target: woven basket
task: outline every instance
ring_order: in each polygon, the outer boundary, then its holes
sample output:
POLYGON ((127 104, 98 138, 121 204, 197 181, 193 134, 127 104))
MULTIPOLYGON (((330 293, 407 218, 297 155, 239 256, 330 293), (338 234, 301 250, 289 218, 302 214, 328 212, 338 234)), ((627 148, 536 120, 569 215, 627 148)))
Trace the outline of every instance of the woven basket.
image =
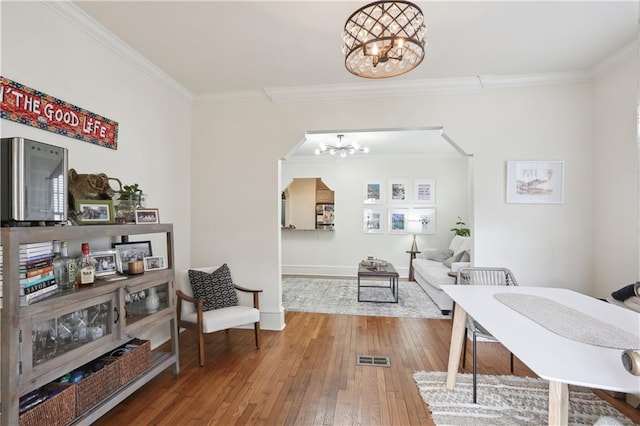
POLYGON ((100 360, 105 362, 105 366, 101 369, 93 373, 76 384, 76 415, 80 416, 86 411, 100 402, 118 388, 120 385, 118 376, 119 370, 117 363, 113 358, 100 358, 100 360))
POLYGON ((138 345, 137 348, 132 349, 120 356, 116 357, 119 370, 119 383, 121 386, 126 384, 135 378, 151 366, 151 358, 150 341, 148 340, 134 339, 127 344, 133 344, 138 345))
POLYGON ((19 424, 22 426, 40 426, 44 425, 51 426, 63 426, 68 424, 75 419, 76 394, 75 385, 62 383, 53 382, 44 386, 44 390, 51 391, 60 388, 64 388, 61 392, 19 416, 19 424))

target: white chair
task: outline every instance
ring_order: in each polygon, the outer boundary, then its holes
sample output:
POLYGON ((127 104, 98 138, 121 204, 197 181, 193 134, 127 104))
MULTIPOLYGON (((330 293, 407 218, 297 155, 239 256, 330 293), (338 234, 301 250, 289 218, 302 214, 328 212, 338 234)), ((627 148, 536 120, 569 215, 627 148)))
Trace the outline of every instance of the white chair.
MULTIPOLYGON (((484 267, 468 267, 458 270, 457 285, 482 285, 505 286, 518 286, 514 276, 510 270, 506 268, 484 267)), ((493 341, 497 341, 492 335, 470 316, 468 316, 463 349, 463 360, 462 364, 464 369, 466 358, 466 345, 467 341, 466 334, 466 330, 471 330, 473 337, 473 403, 477 402, 477 337, 479 336, 486 340, 493 341)), ((510 368, 512 374, 513 372, 513 354, 510 352, 510 368)))
MULTIPOLYGON (((254 323, 256 349, 259 349, 260 316, 258 296, 263 290, 253 290, 234 285, 238 296, 240 305, 205 311, 203 308, 204 300, 194 298, 188 274, 189 269, 176 271, 176 291, 178 299, 177 312, 178 326, 197 331, 199 340, 199 358, 200 366, 204 366, 204 334, 223 330, 248 324, 254 323), (253 294, 253 301, 252 306, 245 295, 240 293, 253 294)), ((211 273, 219 267, 189 268, 191 269, 211 273)))

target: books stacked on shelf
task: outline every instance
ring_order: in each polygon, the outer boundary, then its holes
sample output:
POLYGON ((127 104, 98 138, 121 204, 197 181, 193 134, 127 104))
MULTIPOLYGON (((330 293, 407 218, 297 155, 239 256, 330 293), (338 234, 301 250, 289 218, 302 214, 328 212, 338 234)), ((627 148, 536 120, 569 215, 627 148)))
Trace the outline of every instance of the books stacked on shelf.
POLYGON ((25 244, 20 246, 20 268, 19 272, 20 282, 20 305, 25 306, 55 294, 58 290, 58 285, 55 280, 53 264, 54 255, 52 242, 37 243, 25 244))
POLYGON ((55 294, 58 290, 58 285, 55 279, 53 263, 54 255, 52 242, 44 242, 40 243, 20 244, 20 263, 19 267, 20 289, 20 305, 25 306, 55 294))
MULTIPOLYGON (((45 242, 41 243, 21 244, 19 253, 20 305, 25 306, 45 298, 54 294, 58 291, 58 285, 55 280, 53 264, 54 255, 52 242, 45 242)), ((3 264, 4 266, 3 257, 2 246, 0 246, 0 301, 2 300, 3 288, 3 264)))

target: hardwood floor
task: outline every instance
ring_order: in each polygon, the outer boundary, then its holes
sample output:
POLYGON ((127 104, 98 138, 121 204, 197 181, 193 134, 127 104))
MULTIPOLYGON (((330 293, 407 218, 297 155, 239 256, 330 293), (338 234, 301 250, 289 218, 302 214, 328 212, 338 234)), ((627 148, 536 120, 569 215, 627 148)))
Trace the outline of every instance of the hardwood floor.
MULTIPOLYGON (((412 377, 414 371, 446 371, 451 325, 450 320, 435 320, 352 316, 289 312, 285 315, 287 326, 283 332, 262 331, 261 350, 255 350, 253 330, 231 330, 206 336, 206 366, 198 367, 196 334, 188 330, 180 334, 181 373, 175 377, 169 368, 98 421, 96 425, 134 424, 183 425, 433 425, 428 408, 421 398, 412 377), (356 366, 356 355, 390 356, 391 367, 356 366)), ((480 374, 509 374, 509 354, 500 344, 484 343, 479 345, 478 359, 480 374)), ((640 423, 640 411, 603 393, 597 392, 637 423, 640 423)), ((516 359, 515 375, 534 375, 516 359)), ((472 367, 468 361, 467 372, 472 367)))

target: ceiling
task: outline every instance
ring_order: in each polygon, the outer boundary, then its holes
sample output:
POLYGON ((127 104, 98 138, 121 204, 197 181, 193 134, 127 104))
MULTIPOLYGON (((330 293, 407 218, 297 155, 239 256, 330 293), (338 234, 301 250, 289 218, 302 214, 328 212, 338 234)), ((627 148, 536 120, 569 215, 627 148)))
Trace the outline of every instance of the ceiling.
MULTIPOLYGON (((319 85, 363 85, 373 81, 355 77, 346 70, 341 52, 341 35, 345 21, 355 10, 369 2, 335 1, 74 1, 78 7, 165 72, 195 96, 285 88, 307 88, 319 85)), ((428 28, 426 58, 418 68, 404 75, 387 80, 373 80, 375 84, 382 85, 387 81, 407 83, 471 77, 507 76, 591 71, 614 54, 634 44, 637 39, 638 1, 414 1, 423 10, 428 28)), ((308 155, 313 149, 302 144, 299 148, 308 155)), ((326 136, 333 140, 338 131, 326 136)), ((363 141, 373 147, 376 141, 363 141)), ((392 132, 384 136, 398 135, 392 132)))

